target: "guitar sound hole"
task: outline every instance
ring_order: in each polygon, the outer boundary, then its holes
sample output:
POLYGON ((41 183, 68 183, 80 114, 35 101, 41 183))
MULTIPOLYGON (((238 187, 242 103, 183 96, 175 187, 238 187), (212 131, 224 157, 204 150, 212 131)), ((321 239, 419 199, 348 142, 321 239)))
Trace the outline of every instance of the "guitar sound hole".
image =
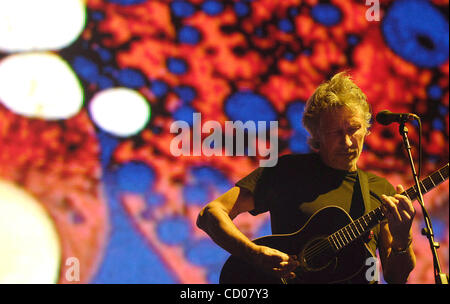
POLYGON ((308 271, 319 271, 329 266, 332 261, 334 256, 330 250, 329 244, 325 237, 321 238, 316 238, 307 243, 300 255, 301 259, 301 263, 304 269, 308 271))

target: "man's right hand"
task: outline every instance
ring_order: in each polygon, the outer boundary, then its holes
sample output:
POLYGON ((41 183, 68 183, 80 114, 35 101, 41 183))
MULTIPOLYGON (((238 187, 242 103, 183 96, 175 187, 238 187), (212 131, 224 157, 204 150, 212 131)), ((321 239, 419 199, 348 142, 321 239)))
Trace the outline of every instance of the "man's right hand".
POLYGON ((295 255, 289 255, 278 250, 265 246, 260 246, 258 244, 254 250, 255 254, 253 258, 254 259, 253 263, 254 263, 261 267, 265 271, 278 277, 287 279, 291 279, 295 278, 295 273, 293 272, 300 264, 295 255))

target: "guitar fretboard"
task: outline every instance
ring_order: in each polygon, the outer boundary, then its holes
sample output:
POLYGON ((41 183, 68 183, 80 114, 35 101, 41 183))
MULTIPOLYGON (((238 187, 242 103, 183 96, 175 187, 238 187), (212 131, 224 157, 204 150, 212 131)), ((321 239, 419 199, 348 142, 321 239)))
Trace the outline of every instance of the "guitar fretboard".
MULTIPOLYGON (((345 226, 328 237, 328 241, 334 250, 338 251, 365 234, 376 225, 384 218, 384 214, 380 206, 357 219, 345 226)), ((421 193, 424 194, 428 192, 438 185, 445 181, 449 176, 449 164, 436 171, 423 180, 419 182, 421 193)), ((418 197, 417 187, 413 186, 401 194, 408 197, 412 201, 418 197)))

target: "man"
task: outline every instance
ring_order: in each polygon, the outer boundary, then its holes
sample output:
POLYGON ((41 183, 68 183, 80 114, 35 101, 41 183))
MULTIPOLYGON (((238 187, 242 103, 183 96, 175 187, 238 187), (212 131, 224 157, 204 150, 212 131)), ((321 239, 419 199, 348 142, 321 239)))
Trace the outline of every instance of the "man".
POLYGON ((277 234, 292 233, 300 229, 315 212, 326 206, 335 205, 344 209, 355 219, 379 206, 381 200, 386 218, 371 231, 373 235, 367 243, 373 255, 378 248, 382 265, 384 279, 390 283, 405 283, 415 264, 415 257, 411 244, 411 226, 415 212, 411 202, 408 198, 399 194, 404 191, 401 185, 397 186, 396 190, 384 179, 367 172, 368 186, 372 194, 369 201, 364 201, 361 188, 361 172, 356 165, 362 151, 365 138, 369 133, 371 114, 365 95, 345 73, 338 73, 329 81, 320 85, 307 102, 304 113, 303 123, 310 134, 309 144, 315 153, 303 155, 289 155, 281 157, 274 168, 258 168, 221 196, 205 206, 200 213, 197 222, 198 227, 202 229, 220 246, 232 254, 239 257, 280 278, 295 278, 294 270, 300 265, 296 258, 273 248, 257 245, 248 239, 231 221, 242 212, 249 212, 254 215, 269 211, 271 215, 272 233, 277 234))

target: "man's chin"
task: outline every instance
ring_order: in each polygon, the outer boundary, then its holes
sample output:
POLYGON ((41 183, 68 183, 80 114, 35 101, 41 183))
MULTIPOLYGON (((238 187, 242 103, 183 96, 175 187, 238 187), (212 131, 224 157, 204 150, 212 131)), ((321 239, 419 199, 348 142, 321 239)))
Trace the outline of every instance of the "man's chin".
POLYGON ((337 162, 337 161, 332 165, 334 165, 333 167, 339 170, 348 171, 355 171, 357 170, 356 161, 354 160, 350 162, 337 162))

